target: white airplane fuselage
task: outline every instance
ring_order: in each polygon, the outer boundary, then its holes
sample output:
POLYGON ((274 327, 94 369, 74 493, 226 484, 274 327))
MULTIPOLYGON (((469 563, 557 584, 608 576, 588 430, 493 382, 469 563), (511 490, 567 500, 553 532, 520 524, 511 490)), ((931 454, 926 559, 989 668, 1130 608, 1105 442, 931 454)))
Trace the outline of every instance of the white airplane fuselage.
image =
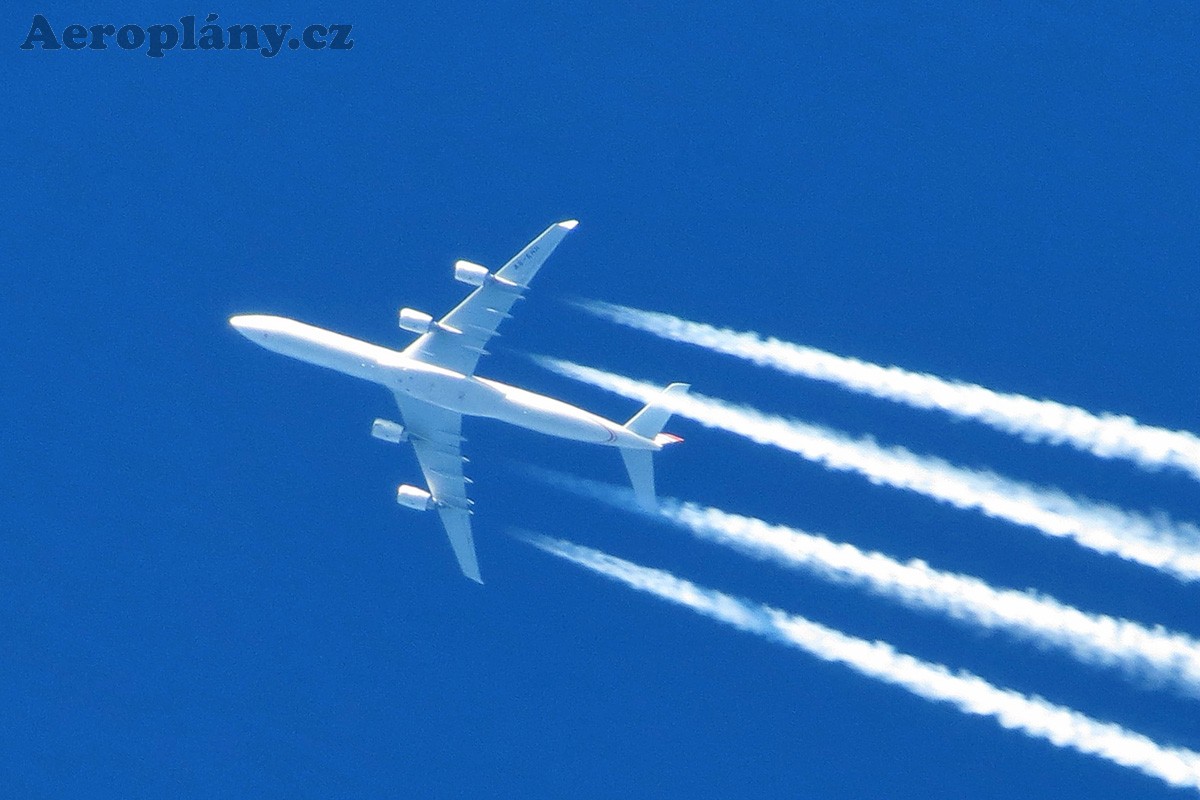
POLYGON ((388 389, 464 415, 495 419, 548 435, 581 442, 641 450, 661 451, 661 444, 638 435, 619 424, 562 401, 495 381, 463 374, 414 360, 397 351, 294 320, 270 315, 240 315, 230 318, 231 325, 247 338, 265 348, 284 355, 382 385, 388 389))

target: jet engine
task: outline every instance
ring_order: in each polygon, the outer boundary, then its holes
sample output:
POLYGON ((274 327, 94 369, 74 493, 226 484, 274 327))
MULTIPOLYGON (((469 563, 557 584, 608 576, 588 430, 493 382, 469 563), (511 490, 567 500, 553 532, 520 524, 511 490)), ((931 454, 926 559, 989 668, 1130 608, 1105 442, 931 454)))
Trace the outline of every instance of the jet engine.
POLYGON ((426 313, 407 308, 402 308, 399 313, 398 324, 401 329, 421 335, 437 330, 452 334, 460 334, 463 332, 457 328, 434 321, 432 317, 426 313))
POLYGON ((454 279, 465 284, 478 287, 483 285, 489 276, 489 272, 486 267, 475 263, 463 260, 459 260, 454 265, 454 279))
POLYGON ((398 504, 419 511, 427 511, 434 507, 435 503, 430 493, 417 487, 405 484, 398 486, 396 499, 398 504))
POLYGON ((399 313, 398 323, 400 328, 407 331, 418 334, 424 334, 430 331, 434 326, 433 318, 428 314, 408 308, 402 308, 399 313))
POLYGON ((407 441, 409 437, 408 431, 401 424, 384 419, 378 418, 373 421, 371 432, 371 436, 380 440, 392 443, 397 444, 407 441))

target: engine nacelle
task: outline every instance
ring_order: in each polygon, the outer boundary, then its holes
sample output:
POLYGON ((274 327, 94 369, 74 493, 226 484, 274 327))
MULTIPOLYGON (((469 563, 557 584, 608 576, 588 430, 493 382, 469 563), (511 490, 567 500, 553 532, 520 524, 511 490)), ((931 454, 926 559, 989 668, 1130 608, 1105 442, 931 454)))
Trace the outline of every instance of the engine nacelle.
POLYGON ((422 335, 436 330, 451 334, 462 335, 462 330, 433 320, 431 316, 426 313, 407 308, 402 308, 399 313, 398 324, 400 328, 410 332, 422 335))
POLYGON ((463 260, 458 260, 454 265, 454 276, 455 280, 465 284, 478 287, 483 285, 489 276, 489 272, 486 267, 475 263, 463 260))
POLYGON ((401 425, 395 422, 384 419, 378 418, 373 421, 371 432, 371 436, 380 440, 392 443, 397 444, 407 441, 409 437, 407 430, 401 425))
POLYGON ((401 329, 418 334, 424 334, 430 331, 434 326, 433 318, 428 314, 408 308, 404 308, 399 311, 398 324, 401 329))
POLYGON ((396 500, 398 504, 419 511, 427 511, 434 507, 435 503, 430 493, 417 487, 405 484, 398 486, 396 500))

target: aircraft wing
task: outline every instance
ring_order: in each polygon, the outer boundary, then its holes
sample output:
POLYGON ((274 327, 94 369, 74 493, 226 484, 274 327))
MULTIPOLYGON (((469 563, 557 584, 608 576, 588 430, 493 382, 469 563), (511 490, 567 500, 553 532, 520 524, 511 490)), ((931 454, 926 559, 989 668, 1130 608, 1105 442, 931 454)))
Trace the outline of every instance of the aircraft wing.
POLYGON ((438 512, 464 576, 482 584, 474 546, 470 520, 471 512, 465 486, 468 481, 463 472, 463 458, 461 454, 461 414, 397 393, 396 399, 427 484, 428 489, 437 505, 438 512))
POLYGON ((578 221, 568 220, 552 225, 530 243, 493 275, 491 275, 461 303, 440 320, 437 327, 422 335, 405 350, 405 354, 417 360, 449 369, 465 375, 472 375, 480 357, 486 353, 485 346, 495 334, 501 322, 510 317, 509 311, 517 300, 521 298, 535 274, 568 232, 576 227, 578 221))

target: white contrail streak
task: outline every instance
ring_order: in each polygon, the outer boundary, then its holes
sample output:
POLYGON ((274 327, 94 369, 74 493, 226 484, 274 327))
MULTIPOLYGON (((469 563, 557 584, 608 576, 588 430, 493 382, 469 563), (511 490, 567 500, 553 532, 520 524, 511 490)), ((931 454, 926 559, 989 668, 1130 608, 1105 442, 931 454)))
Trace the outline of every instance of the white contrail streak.
MULTIPOLYGON (((1033 486, 986 471, 970 470, 933 457, 917 455, 901 447, 883 447, 869 439, 855 439, 820 426, 763 413, 757 410, 694 394, 660 400, 674 412, 707 427, 727 431, 761 444, 775 446, 836 471, 858 473, 873 483, 912 491, 961 509, 976 510, 987 516, 1034 528, 1049 536, 1069 539, 1091 550, 1112 555, 1163 571, 1183 580, 1200 580, 1200 529, 1189 523, 1176 523, 1162 515, 1152 518, 1094 501, 1072 497, 1056 489, 1033 486)), ((658 399, 661 387, 555 358, 533 356, 535 361, 551 371, 642 402, 658 399)))
POLYGON ((627 490, 549 470, 528 468, 529 474, 550 484, 650 518, 662 518, 699 537, 754 557, 806 572, 833 583, 858 586, 874 594, 918 610, 935 612, 982 629, 1003 631, 1032 642, 1066 652, 1083 663, 1117 669, 1155 684, 1170 684, 1193 696, 1200 696, 1200 640, 1159 627, 1150 627, 1125 619, 1085 612, 1038 592, 996 588, 979 578, 937 570, 921 560, 899 561, 879 552, 862 550, 849 543, 836 543, 822 536, 688 502, 662 498, 657 514, 643 509, 635 503, 627 490))
POLYGON ((1163 745, 1114 723, 1099 721, 1069 708, 992 684, 966 671, 951 672, 947 667, 902 654, 886 643, 861 639, 767 606, 756 604, 691 583, 667 572, 643 567, 589 548, 536 535, 522 534, 523 538, 540 549, 619 582, 763 638, 800 649, 821 660, 842 664, 861 674, 905 689, 915 695, 932 701, 948 703, 965 714, 992 718, 1001 726, 1076 752, 1092 755, 1158 779, 1170 785, 1200 790, 1200 752, 1163 745))
POLYGON ((1128 460, 1145 469, 1175 468, 1200 480, 1200 438, 1194 433, 1145 425, 1128 416, 1093 413, 1079 407, 1007 393, 892 366, 887 367, 750 332, 733 331, 664 314, 604 302, 584 300, 574 304, 595 316, 670 340, 692 344, 792 374, 834 384, 848 390, 904 404, 914 408, 939 410, 957 418, 974 420, 1029 441, 1068 445, 1101 458, 1128 460))

